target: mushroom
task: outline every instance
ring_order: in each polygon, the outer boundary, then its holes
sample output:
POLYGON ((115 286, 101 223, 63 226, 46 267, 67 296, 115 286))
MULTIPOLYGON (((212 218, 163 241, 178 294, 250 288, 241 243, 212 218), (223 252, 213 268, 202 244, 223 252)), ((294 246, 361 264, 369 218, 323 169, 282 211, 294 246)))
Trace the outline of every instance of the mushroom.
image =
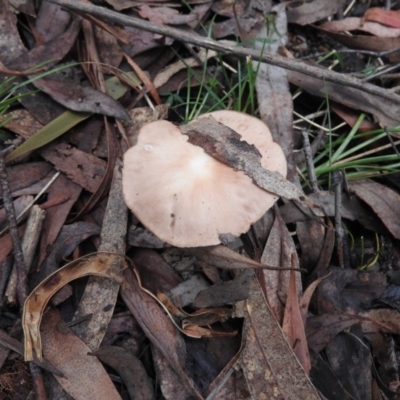
MULTIPOLYGON (((256 186, 248 176, 225 165, 210 156, 200 147, 188 143, 188 137, 182 134, 179 127, 165 120, 161 120, 144 125, 138 135, 137 143, 124 154, 123 183, 123 192, 126 203, 143 225, 163 241, 178 247, 195 247, 221 244, 220 234, 232 234, 236 236, 246 232, 277 200, 276 196, 256 186)), ((286 159, 280 146, 274 142, 267 126, 260 120, 243 113, 232 111, 218 111, 198 117, 203 118, 211 115, 219 122, 238 132, 244 140, 256 147, 262 155, 261 162, 264 168, 279 172, 285 177, 287 170, 286 159)))

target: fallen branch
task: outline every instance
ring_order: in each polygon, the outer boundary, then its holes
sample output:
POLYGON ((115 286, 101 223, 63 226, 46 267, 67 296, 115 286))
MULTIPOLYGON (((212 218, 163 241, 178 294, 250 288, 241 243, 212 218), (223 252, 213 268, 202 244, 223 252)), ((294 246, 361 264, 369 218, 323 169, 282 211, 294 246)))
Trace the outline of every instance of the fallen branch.
POLYGON ((380 87, 370 84, 364 83, 358 79, 338 73, 322 67, 311 65, 295 59, 288 59, 279 55, 261 54, 259 51, 238 46, 232 42, 224 41, 217 41, 197 34, 163 25, 156 24, 134 17, 130 17, 103 7, 96 6, 85 2, 79 2, 75 0, 47 0, 50 2, 67 8, 81 14, 89 14, 116 23, 137 28, 154 33, 172 38, 183 42, 217 51, 224 54, 233 54, 244 57, 248 57, 254 60, 263 62, 331 82, 349 86, 394 102, 400 105, 400 96, 380 87))

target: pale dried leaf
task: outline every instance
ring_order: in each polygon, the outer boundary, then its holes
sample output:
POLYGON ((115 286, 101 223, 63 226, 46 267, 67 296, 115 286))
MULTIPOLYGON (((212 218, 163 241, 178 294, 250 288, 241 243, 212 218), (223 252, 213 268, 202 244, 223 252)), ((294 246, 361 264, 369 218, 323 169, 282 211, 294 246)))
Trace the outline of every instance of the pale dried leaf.
MULTIPOLYGON (((97 275, 107 277, 115 280, 121 282, 121 270, 114 270, 110 269, 117 259, 125 259, 124 256, 110 253, 98 253, 83 257, 68 264, 58 270, 49 276, 36 287, 28 297, 24 306, 22 321, 25 339, 25 358, 28 362, 33 359, 34 355, 40 360, 42 359, 42 349, 40 333, 40 324, 44 310, 50 299, 57 291, 65 285, 73 280, 84 276, 93 275, 97 275)), ((124 262, 122 268, 127 267, 124 262)))
POLYGON ((62 386, 67 393, 77 400, 95 399, 97 400, 122 399, 111 380, 108 374, 98 359, 87 354, 90 350, 80 339, 73 334, 62 319, 60 313, 55 309, 48 309, 43 318, 42 337, 44 355, 51 363, 63 373, 64 377, 55 376, 57 380, 62 386))

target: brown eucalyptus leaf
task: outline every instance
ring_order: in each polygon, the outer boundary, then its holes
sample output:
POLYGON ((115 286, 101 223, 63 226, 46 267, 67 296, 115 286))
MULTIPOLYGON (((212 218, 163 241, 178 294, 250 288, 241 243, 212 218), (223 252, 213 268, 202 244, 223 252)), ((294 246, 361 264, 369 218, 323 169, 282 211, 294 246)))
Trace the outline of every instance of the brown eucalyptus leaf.
MULTIPOLYGON (((367 22, 362 23, 362 19, 355 17, 350 17, 340 20, 330 21, 326 22, 319 26, 320 28, 328 31, 337 32, 353 31, 353 30, 366 32, 378 37, 397 38, 400 34, 400 29, 391 27, 387 27, 375 22, 367 22)), ((365 43, 369 40, 373 42, 375 41, 375 38, 365 35, 364 38, 365 43)), ((351 42, 351 37, 349 37, 349 45, 351 42)), ((359 41, 363 37, 359 35, 359 41)), ((361 44, 361 40, 357 43, 361 44)))
POLYGON ((106 162, 103 160, 90 154, 80 150, 65 143, 56 143, 45 147, 40 153, 45 159, 54 165, 56 169, 63 172, 69 179, 90 192, 93 193, 97 190, 100 185, 106 169, 106 162))
MULTIPOLYGON (((110 278, 118 282, 121 282, 121 270, 114 270, 109 267, 114 265, 114 261, 121 259, 125 260, 124 256, 110 253, 98 253, 83 257, 71 262, 53 273, 38 285, 27 298, 24 307, 22 321, 25 339, 25 357, 26 361, 31 361, 35 356, 42 361, 42 349, 40 333, 40 324, 44 310, 50 299, 55 293, 65 285, 73 280, 84 276, 93 275, 97 275, 110 278)), ((127 265, 123 263, 123 269, 127 265)))
POLYGON ((338 0, 333 2, 329 0, 314 0, 311 2, 303 2, 299 6, 297 2, 293 6, 290 4, 287 11, 288 17, 288 22, 297 24, 302 25, 307 25, 334 15, 345 5, 345 0, 338 0))
POLYGON ((0 122, 4 121, 10 118, 12 119, 3 125, 4 127, 21 136, 26 139, 32 136, 35 132, 40 130, 43 126, 40 122, 33 117, 27 110, 23 109, 13 110, 4 114, 0 118, 0 122))
POLYGON ((95 113, 113 117, 130 122, 130 117, 120 103, 115 100, 110 96, 91 87, 68 81, 59 81, 47 79, 39 79, 32 82, 36 87, 50 96, 56 101, 70 110, 87 113, 95 113))
POLYGON ((67 178, 62 174, 60 174, 47 191, 48 202, 50 202, 61 197, 65 200, 46 209, 46 213, 41 240, 39 263, 41 263, 45 258, 48 249, 54 242, 65 223, 68 216, 72 208, 82 191, 82 188, 67 178))
POLYGON ((200 291, 193 302, 193 307, 215 307, 229 304, 233 304, 238 301, 247 299, 249 294, 250 282, 253 276, 252 270, 247 269, 241 273, 232 280, 225 282, 217 283, 207 288, 200 291))
POLYGON ((260 162, 260 155, 254 146, 250 145, 246 142, 240 140, 241 136, 236 132, 224 125, 217 122, 213 117, 209 117, 196 120, 184 126, 180 127, 183 133, 189 137, 189 142, 204 149, 207 153, 221 162, 233 168, 233 169, 242 171, 251 178, 257 185, 265 190, 291 200, 296 200, 308 207, 314 207, 313 203, 307 199, 303 192, 284 178, 279 172, 271 171, 264 169, 260 162))
POLYGON ((193 248, 188 249, 186 252, 194 256, 198 259, 211 265, 219 268, 228 269, 239 269, 258 268, 262 267, 266 265, 253 260, 242 255, 236 252, 225 246, 221 245, 213 246, 193 248))
MULTIPOLYGON (((276 266, 277 270, 264 269, 256 272, 264 294, 268 300, 269 306, 277 320, 281 322, 283 317, 284 309, 283 303, 281 297, 287 295, 290 278, 290 271, 286 270, 279 270, 279 267, 288 269, 293 267, 293 254, 297 254, 294 242, 278 210, 276 209, 274 222, 271 231, 261 257, 261 262, 270 265, 276 266)), ((299 296, 301 292, 300 281, 298 280, 297 289, 299 296)), ((297 267, 298 261, 296 256, 296 262, 295 266, 297 267)))
POLYGON ((130 352, 121 347, 115 346, 102 346, 95 352, 93 354, 98 357, 101 361, 114 369, 120 376, 126 386, 131 399, 140 400, 151 400, 155 398, 155 395, 152 383, 150 377, 148 376, 144 367, 140 360, 130 352))
POLYGON ((306 373, 300 364, 289 345, 278 323, 270 309, 257 280, 253 279, 249 298, 246 302, 245 336, 246 341, 241 358, 241 365, 243 370, 253 398, 269 398, 290 400, 307 399, 320 399, 318 393, 311 383, 306 373))
MULTIPOLYGON (((75 18, 69 26, 66 31, 53 40, 37 46, 14 59, 6 65, 10 69, 22 71, 35 67, 40 64, 45 63, 47 68, 53 66, 67 54, 73 45, 80 30, 80 18, 75 18)), ((26 102, 22 99, 22 103, 26 102)))
POLYGON ((142 289, 135 275, 130 269, 126 269, 123 274, 124 278, 121 288, 121 296, 150 341, 160 352, 164 356, 187 390, 199 399, 203 398, 193 382, 184 369, 186 354, 185 346, 183 340, 178 331, 171 321, 152 297, 142 289))
POLYGON ((72 332, 62 319, 58 310, 53 308, 49 308, 43 317, 42 335, 43 345, 43 351, 46 358, 57 368, 61 371, 64 377, 55 376, 57 380, 68 394, 77 400, 81 400, 94 399, 98 400, 121 399, 120 395, 111 380, 108 374, 98 359, 89 355, 90 349, 76 336, 72 332))
POLYGON ((169 7, 150 7, 146 5, 141 5, 139 8, 138 6, 140 18, 147 19, 151 22, 159 24, 177 25, 186 24, 197 20, 198 18, 197 14, 183 14, 179 13, 179 11, 169 7))
MULTIPOLYGON (((11 191, 12 192, 23 189, 37 182, 45 177, 52 169, 50 164, 46 162, 40 161, 36 161, 38 162, 33 162, 21 164, 13 166, 7 168, 7 173, 11 191)), ((2 196, 2 189, 0 186, 0 196, 2 196)))
POLYGON ((396 239, 400 239, 400 215, 399 211, 400 197, 398 193, 386 186, 371 180, 365 180, 356 182, 350 184, 350 190, 356 194, 359 198, 369 205, 378 216, 390 232, 396 239))
POLYGON ((316 352, 320 352, 341 332, 362 321, 361 317, 339 313, 329 312, 331 313, 308 318, 306 326, 307 340, 310 347, 312 349, 316 352))
POLYGON ((37 17, 35 27, 43 42, 47 42, 53 39, 63 33, 69 24, 72 17, 71 13, 65 10, 61 6, 47 2, 43 2, 40 6, 37 17))
POLYGON ((283 320, 282 330, 286 335, 288 341, 307 374, 309 374, 311 367, 311 363, 303 320, 301 313, 296 284, 296 273, 292 270, 290 276, 290 281, 283 320))
POLYGON ((361 325, 364 332, 379 332, 390 333, 398 335, 400 334, 400 313, 395 309, 388 309, 380 308, 378 309, 372 309, 365 312, 362 312, 359 314, 362 319, 361 325))

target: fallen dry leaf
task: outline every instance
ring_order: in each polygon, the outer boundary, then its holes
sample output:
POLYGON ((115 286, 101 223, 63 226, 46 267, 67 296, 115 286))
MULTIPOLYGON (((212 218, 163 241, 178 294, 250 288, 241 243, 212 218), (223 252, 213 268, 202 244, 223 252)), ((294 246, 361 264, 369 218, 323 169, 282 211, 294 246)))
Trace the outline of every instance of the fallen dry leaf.
POLYGON ((41 151, 41 155, 55 166, 57 170, 61 171, 73 182, 92 193, 96 191, 100 185, 106 169, 106 161, 78 149, 65 143, 58 143, 47 146, 41 151))
POLYGON ((400 15, 399 11, 395 10, 387 10, 380 8, 374 7, 370 7, 365 13, 362 19, 362 26, 364 23, 364 21, 372 21, 380 23, 380 24, 395 28, 400 28, 400 15))
POLYGON ((282 330, 285 334, 288 341, 307 374, 310 372, 311 366, 310 356, 308 350, 308 345, 306 337, 302 314, 301 313, 296 282, 296 273, 291 270, 290 281, 287 296, 285 311, 283 319, 282 330))
POLYGON ((101 346, 96 352, 92 353, 104 363, 116 370, 123 381, 131 398, 136 400, 151 400, 155 398, 155 395, 150 377, 148 376, 144 367, 140 360, 131 353, 130 351, 118 346, 101 346))
POLYGON ((197 14, 180 14, 178 10, 172 8, 166 7, 150 7, 146 5, 141 5, 143 6, 138 7, 139 11, 139 15, 144 19, 148 19, 150 21, 158 24, 173 25, 178 25, 187 24, 191 22, 196 21, 198 18, 197 14))
MULTIPOLYGON (((400 35, 400 29, 390 28, 381 25, 375 22, 365 22, 364 24, 361 18, 354 17, 350 17, 341 20, 329 21, 322 24, 320 28, 325 30, 334 32, 357 31, 361 31, 369 33, 372 35, 380 37, 395 38, 400 35)), ((368 38, 373 41, 376 40, 368 36, 365 36, 365 43, 367 43, 368 38)), ((349 37, 349 43, 353 40, 349 37)))
POLYGON ((390 232, 395 238, 400 239, 400 216, 399 211, 400 195, 393 190, 377 182, 370 180, 364 180, 356 182, 350 184, 350 188, 357 196, 371 207, 385 225, 390 232))
POLYGON ((315 0, 310 3, 306 2, 302 2, 299 6, 296 2, 292 7, 291 3, 288 8, 287 13, 288 22, 292 23, 296 23, 300 25, 307 25, 323 19, 327 17, 331 16, 335 14, 342 8, 345 3, 345 0, 340 0, 333 2, 329 0, 315 0))
POLYGON ((121 296, 148 338, 166 359, 180 379, 188 391, 198 397, 196 398, 203 399, 191 378, 187 375, 184 369, 186 354, 184 342, 179 332, 168 317, 164 313, 155 300, 142 290, 132 270, 126 269, 124 273, 124 280, 121 287, 121 296))
POLYGON ((108 95, 89 86, 85 86, 69 81, 59 81, 47 79, 38 79, 33 82, 34 86, 41 90, 50 96, 56 101, 71 110, 86 113, 95 113, 117 118, 130 122, 129 116, 121 104, 108 95))
POLYGON ((102 400, 107 400, 111 399, 119 400, 121 398, 116 388, 112 382, 108 374, 96 357, 92 357, 87 354, 90 350, 79 338, 74 335, 62 319, 58 309, 49 308, 43 317, 42 335, 44 356, 57 368, 63 373, 64 377, 54 376, 67 393, 77 400, 97 399, 102 400))
POLYGON ((250 298, 246 301, 246 310, 245 335, 246 341, 240 361, 253 399, 262 397, 271 398, 278 397, 286 400, 311 399, 320 399, 318 393, 311 383, 285 338, 279 325, 272 313, 256 279, 253 279, 250 298))
MULTIPOLYGON (((25 359, 28 361, 32 360, 35 356, 42 361, 42 349, 40 331, 40 324, 44 310, 50 299, 57 291, 65 285, 73 280, 83 276, 96 275, 107 277, 120 282, 121 278, 120 271, 114 271, 109 269, 117 259, 125 259, 125 257, 117 254, 107 253, 98 253, 83 257, 70 263, 59 269, 49 276, 37 286, 27 298, 24 307, 22 322, 25 339, 25 359)), ((123 263, 123 269, 127 265, 123 263)))

